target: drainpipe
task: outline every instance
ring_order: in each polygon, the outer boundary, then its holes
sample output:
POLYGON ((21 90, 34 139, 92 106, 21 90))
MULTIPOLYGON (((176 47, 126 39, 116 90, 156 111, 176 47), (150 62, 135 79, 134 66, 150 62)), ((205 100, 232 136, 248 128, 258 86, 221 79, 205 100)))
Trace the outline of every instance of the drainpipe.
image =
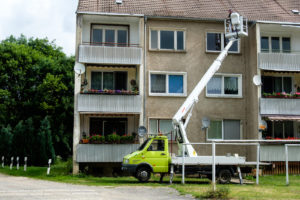
POLYGON ((146 67, 146 43, 147 35, 146 28, 147 20, 147 16, 144 16, 144 78, 143 83, 144 81, 144 88, 143 86, 144 90, 143 97, 144 98, 143 105, 143 125, 146 126, 146 74, 147 76, 146 67))

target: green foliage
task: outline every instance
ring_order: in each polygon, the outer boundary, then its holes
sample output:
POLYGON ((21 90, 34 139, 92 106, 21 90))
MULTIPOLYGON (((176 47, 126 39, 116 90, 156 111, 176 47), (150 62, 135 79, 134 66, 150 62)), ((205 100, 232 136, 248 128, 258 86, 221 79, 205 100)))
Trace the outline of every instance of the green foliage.
POLYGON ((105 137, 103 136, 98 135, 94 135, 89 138, 90 143, 104 143, 105 141, 105 137))
MULTIPOLYGON (((73 104, 74 88, 73 84, 74 76, 73 71, 74 61, 74 57, 68 57, 52 42, 50 42, 46 39, 38 39, 30 38, 28 39, 22 35, 18 38, 12 36, 7 39, 0 42, 0 127, 7 127, 9 123, 13 129, 13 133, 19 135, 14 139, 23 138, 23 142, 28 142, 33 145, 32 139, 37 137, 40 122, 47 116, 50 123, 52 141, 56 152, 66 158, 71 154, 71 150, 73 126, 73 104), (28 128, 29 132, 22 131, 20 122, 28 119, 31 118, 32 128, 28 128), (21 131, 27 136, 31 135, 31 138, 26 138, 20 135, 21 131)), ((24 145, 18 146, 19 142, 14 142, 14 152, 25 151, 26 155, 31 152, 24 145)), ((31 158, 32 162, 36 158, 31 158)))
POLYGON ((120 142, 123 143, 133 143, 134 141, 134 136, 128 136, 124 135, 120 137, 120 142))
POLYGON ((110 143, 119 143, 120 141, 120 136, 116 134, 111 134, 107 136, 106 135, 106 140, 110 143))
POLYGON ((1 157, 4 156, 7 158, 9 158, 10 154, 12 138, 12 135, 11 130, 12 132, 10 125, 6 126, 8 127, 1 127, 0 130, 0 147, 1 157))
POLYGON ((228 199, 229 192, 229 188, 225 187, 221 187, 223 188, 217 188, 216 191, 210 190, 206 191, 202 197, 204 198, 211 199, 228 199))

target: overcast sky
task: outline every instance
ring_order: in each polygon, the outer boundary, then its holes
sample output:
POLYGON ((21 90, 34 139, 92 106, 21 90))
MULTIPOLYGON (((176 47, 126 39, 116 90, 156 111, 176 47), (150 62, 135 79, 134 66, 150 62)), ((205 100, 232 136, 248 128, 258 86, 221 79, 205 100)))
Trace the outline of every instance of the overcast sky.
POLYGON ((11 35, 18 37, 23 33, 27 38, 32 37, 44 38, 47 37, 50 41, 55 40, 56 45, 62 47, 64 52, 68 55, 75 55, 75 49, 75 13, 77 6, 78 0, 0 0, 0 40, 5 39, 11 35))

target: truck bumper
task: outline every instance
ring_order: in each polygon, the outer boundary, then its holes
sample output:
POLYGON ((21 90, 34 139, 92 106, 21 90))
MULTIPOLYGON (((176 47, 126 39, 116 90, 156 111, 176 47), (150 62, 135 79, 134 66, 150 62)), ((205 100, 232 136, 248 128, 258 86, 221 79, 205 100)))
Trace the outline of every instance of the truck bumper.
POLYGON ((137 165, 129 164, 122 164, 122 169, 121 167, 122 171, 128 172, 132 174, 134 174, 136 171, 137 165))

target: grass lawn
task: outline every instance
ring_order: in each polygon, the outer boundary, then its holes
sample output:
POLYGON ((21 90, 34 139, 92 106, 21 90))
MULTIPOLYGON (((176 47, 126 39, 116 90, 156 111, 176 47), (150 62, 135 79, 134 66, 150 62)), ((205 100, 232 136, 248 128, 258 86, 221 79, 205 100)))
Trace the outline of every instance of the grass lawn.
MULTIPOLYGON (((133 177, 120 177, 116 178, 110 177, 97 177, 82 175, 83 174, 72 176, 67 170, 66 163, 61 162, 51 167, 51 175, 46 175, 47 167, 28 167, 26 172, 24 172, 22 167, 17 171, 15 167, 11 171, 7 165, 4 169, 0 167, 0 173, 16 176, 22 176, 46 180, 68 183, 77 184, 99 186, 149 186, 171 187, 176 189, 182 194, 191 194, 198 198, 203 198, 206 192, 212 188, 208 179, 196 179, 186 178, 186 185, 181 185, 181 177, 175 177, 173 186, 168 184, 169 177, 165 177, 163 183, 159 183, 159 176, 153 176, 149 183, 144 184, 140 183, 133 177)), ((285 186, 285 176, 264 176, 260 178, 260 185, 256 186, 255 184, 249 185, 227 184, 229 185, 217 185, 217 189, 226 188, 229 190, 229 199, 300 199, 300 176, 290 176, 290 186, 285 186)))

